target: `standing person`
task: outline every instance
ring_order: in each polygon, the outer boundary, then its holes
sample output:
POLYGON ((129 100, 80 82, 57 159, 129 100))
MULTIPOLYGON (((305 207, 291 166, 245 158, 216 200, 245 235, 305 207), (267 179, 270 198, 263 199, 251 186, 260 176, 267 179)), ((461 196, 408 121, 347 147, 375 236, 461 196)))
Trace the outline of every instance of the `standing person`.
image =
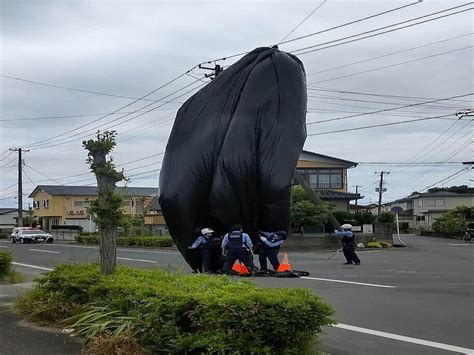
POLYGON ((200 253, 202 260, 202 268, 203 272, 207 273, 211 272, 211 254, 214 243, 213 237, 214 231, 210 228, 204 228, 200 231, 201 233, 192 245, 187 248, 190 249, 198 249, 200 253))
POLYGON ((278 257, 279 251, 281 246, 285 241, 287 237, 287 233, 284 231, 279 231, 277 232, 260 232, 260 238, 262 243, 260 247, 259 257, 260 269, 264 271, 268 271, 267 266, 267 258, 270 263, 276 272, 280 264, 278 257))
POLYGON ((335 230, 335 235, 341 237, 343 252, 346 259, 346 265, 351 264, 360 265, 361 262, 355 252, 355 237, 352 231, 352 225, 348 224, 343 224, 341 227, 342 231, 338 230, 335 230))
POLYGON ((248 234, 242 232, 242 227, 239 225, 233 225, 230 230, 230 232, 224 236, 221 246, 225 259, 223 269, 224 272, 229 273, 231 270, 233 265, 237 259, 245 265, 250 272, 255 272, 257 268, 255 266, 253 262, 252 243, 248 234))

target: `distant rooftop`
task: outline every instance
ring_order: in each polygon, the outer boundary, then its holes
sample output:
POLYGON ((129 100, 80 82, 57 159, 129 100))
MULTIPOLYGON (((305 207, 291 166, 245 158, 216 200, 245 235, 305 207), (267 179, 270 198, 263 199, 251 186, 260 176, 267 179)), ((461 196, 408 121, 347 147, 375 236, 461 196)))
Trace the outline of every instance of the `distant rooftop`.
POLYGON ((355 167, 359 164, 358 163, 351 161, 346 160, 337 158, 330 156, 317 153, 305 150, 302 150, 302 152, 300 156, 300 160, 305 160, 305 155, 309 158, 315 158, 320 159, 331 160, 347 166, 348 167, 355 167))
MULTIPOLYGON (((29 196, 31 198, 39 192, 43 192, 47 193, 51 195, 70 196, 93 196, 97 195, 97 186, 78 186, 56 185, 38 185, 31 193, 29 196)), ((125 195, 137 197, 145 197, 156 196, 158 193, 158 189, 151 187, 116 187, 117 192, 125 195)))

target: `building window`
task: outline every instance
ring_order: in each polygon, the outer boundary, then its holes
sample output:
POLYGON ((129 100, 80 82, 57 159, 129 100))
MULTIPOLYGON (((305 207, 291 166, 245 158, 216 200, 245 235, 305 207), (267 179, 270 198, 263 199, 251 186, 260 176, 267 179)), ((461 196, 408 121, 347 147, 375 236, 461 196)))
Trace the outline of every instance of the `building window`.
POLYGON ((416 220, 419 221, 425 221, 425 216, 416 216, 416 220))
POLYGON ((423 200, 421 199, 419 199, 417 204, 419 208, 420 207, 423 207, 423 200))
POLYGON ((302 169, 298 170, 303 177, 313 189, 343 189, 343 169, 302 169))
POLYGON ((43 207, 48 208, 49 208, 49 200, 43 200, 43 207))
POLYGON ((74 207, 81 207, 88 206, 88 205, 87 201, 74 201, 74 207))
POLYGON ((40 208, 40 201, 33 201, 33 208, 40 208))
POLYGON ((443 199, 436 199, 435 202, 435 206, 437 207, 441 207, 445 206, 445 200, 443 199))
POLYGON ((426 202, 426 206, 429 207, 434 207, 435 205, 435 200, 433 199, 427 199, 426 202))

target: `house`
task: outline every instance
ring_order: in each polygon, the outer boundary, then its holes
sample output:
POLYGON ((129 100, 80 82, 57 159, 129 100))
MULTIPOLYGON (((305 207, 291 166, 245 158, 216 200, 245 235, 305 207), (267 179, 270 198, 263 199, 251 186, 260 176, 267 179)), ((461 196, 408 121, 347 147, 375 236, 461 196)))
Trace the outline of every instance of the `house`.
MULTIPOLYGON (((9 232, 17 225, 18 219, 18 209, 16 208, 0 208, 0 232, 9 232)), ((26 216, 28 212, 27 211, 23 211, 23 215, 26 216)))
MULTIPOLYGON (((83 227, 85 231, 95 231, 95 225, 89 213, 89 201, 96 199, 97 195, 97 186, 75 186, 53 185, 38 185, 32 192, 29 197, 33 199, 33 209, 35 214, 39 220, 39 224, 46 230, 50 230, 52 225, 78 225, 83 227)), ((143 187, 117 187, 116 191, 124 195, 123 208, 124 213, 131 216, 144 213, 148 204, 157 194, 157 188, 143 187)))
POLYGON ((350 205, 350 211, 355 213, 360 212, 369 212, 373 213, 374 208, 376 210, 378 205, 374 203, 370 203, 372 204, 365 205, 357 204, 359 205, 351 204, 350 205))
MULTIPOLYGON (((413 217, 414 210, 413 209, 413 199, 410 197, 406 197, 404 198, 398 199, 388 203, 383 204, 381 207, 381 212, 391 212, 394 207, 400 209, 401 207, 401 212, 398 213, 399 222, 408 222, 409 229, 416 227, 413 217)), ((377 206, 376 204, 372 211, 375 215, 377 212, 378 204, 377 206)))
POLYGON ((474 206, 474 193, 459 193, 444 191, 436 191, 438 192, 417 193, 407 197, 413 201, 413 216, 412 216, 414 227, 431 229, 433 222, 443 214, 460 206, 467 206, 471 207, 474 206))
POLYGON ((303 150, 297 164, 297 170, 311 187, 318 193, 321 199, 330 203, 334 207, 334 211, 344 211, 349 212, 349 207, 350 201, 362 198, 359 194, 348 192, 348 185, 347 170, 357 166, 357 163, 325 155, 303 150))

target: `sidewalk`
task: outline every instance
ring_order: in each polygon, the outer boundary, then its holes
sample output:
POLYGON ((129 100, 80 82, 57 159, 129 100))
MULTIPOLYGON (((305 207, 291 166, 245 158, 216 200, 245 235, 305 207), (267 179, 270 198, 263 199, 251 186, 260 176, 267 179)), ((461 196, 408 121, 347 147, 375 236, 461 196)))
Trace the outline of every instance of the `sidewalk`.
POLYGON ((18 284, 0 284, 0 354, 5 355, 69 355, 80 354, 82 344, 76 339, 61 333, 57 329, 39 327, 33 324, 24 321, 18 316, 14 314, 12 308, 15 301, 20 295, 35 285, 31 282, 18 284))

